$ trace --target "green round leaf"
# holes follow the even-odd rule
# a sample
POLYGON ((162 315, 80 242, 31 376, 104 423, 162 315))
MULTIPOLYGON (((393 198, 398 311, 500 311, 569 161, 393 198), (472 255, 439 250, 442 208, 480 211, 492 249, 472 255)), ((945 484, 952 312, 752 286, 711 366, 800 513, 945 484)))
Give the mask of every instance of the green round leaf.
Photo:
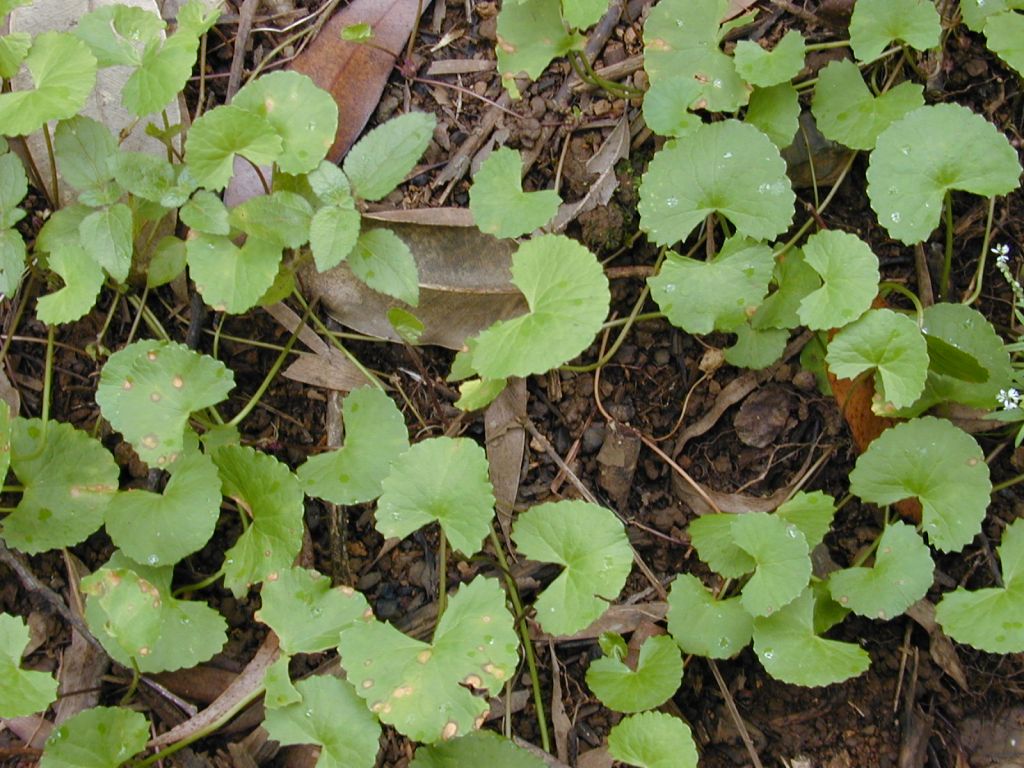
POLYGON ((964 23, 972 30, 979 33, 983 31, 987 20, 991 16, 1002 13, 1008 9, 1022 7, 1021 0, 960 0, 959 9, 964 23))
POLYGON ((98 706, 77 713, 52 731, 46 742, 40 768, 118 768, 130 758, 144 749, 149 735, 149 724, 144 715, 122 707, 106 707, 98 706))
POLYGON ((2 534, 8 545, 29 554, 80 543, 102 525, 104 513, 118 487, 119 471, 110 453, 97 441, 66 423, 19 418, 14 420, 11 438, 11 468, 24 488, 21 499, 14 511, 4 518, 2 534))
POLYGON ((757 239, 770 239, 786 230, 792 221, 795 198, 779 150, 766 135, 752 125, 732 120, 702 125, 683 137, 670 142, 656 154, 642 180, 639 207, 642 228, 657 245, 670 245, 684 239, 711 213, 720 212, 736 226, 737 233, 757 239))
POLYGON ((177 237, 169 236, 160 239, 151 257, 146 274, 146 284, 151 289, 170 283, 183 273, 186 267, 187 255, 187 248, 185 242, 177 237))
POLYGON ((213 190, 219 190, 225 187, 233 174, 233 163, 236 153, 258 165, 273 163, 282 153, 282 140, 267 119, 233 104, 219 106, 203 114, 190 128, 186 142, 186 162, 192 174, 201 185, 213 190))
POLYGON ((568 635, 580 631, 597 619, 620 593, 632 567, 632 550, 622 524, 612 511, 583 501, 574 500, 540 504, 519 515, 515 523, 512 536, 521 555, 537 561, 556 563, 565 566, 564 570, 537 598, 534 605, 539 623, 545 632, 554 635, 568 635))
POLYGON ((353 146, 346 156, 343 165, 343 170, 349 181, 354 196, 363 200, 376 201, 390 193, 414 167, 429 144, 436 126, 436 118, 429 113, 412 112, 391 119, 369 132, 353 146))
POLYGON ((342 448, 310 457, 296 472, 305 492, 336 504, 348 505, 370 501, 380 496, 382 482, 387 476, 395 459, 409 448, 407 430, 401 413, 390 398, 381 390, 370 387, 363 387, 351 391, 342 401, 345 424, 345 443, 342 448))
POLYGON ((855 468, 850 474, 850 490, 863 499, 880 505, 891 504, 906 498, 917 498, 923 507, 922 526, 932 546, 944 552, 959 551, 971 541, 981 528, 992 491, 988 468, 981 449, 973 438, 947 421, 931 417, 921 417, 885 430, 858 459, 855 468))
POLYGON ((811 550, 822 542, 831 525, 836 510, 833 497, 821 491, 805 492, 800 491, 776 510, 774 514, 788 523, 795 525, 804 535, 811 550))
POLYGON ((724 351, 724 358, 727 363, 734 366, 760 370, 765 368, 779 360, 784 352, 790 333, 783 329, 753 329, 749 323, 744 323, 733 329, 737 336, 735 344, 724 351))
POLYGON ((6 479, 10 465, 12 421, 10 411, 10 407, 6 400, 0 399, 0 478, 6 479))
POLYGON ((258 77, 242 88, 232 100, 232 104, 264 117, 281 138, 281 154, 275 159, 278 166, 284 173, 301 174, 315 169, 334 142, 338 121, 338 105, 330 94, 316 85, 308 76, 292 71, 278 71, 258 77))
POLYGON ((118 184, 133 195, 166 207, 177 208, 185 204, 196 187, 195 181, 182 165, 171 165, 165 158, 145 152, 122 151, 117 154, 114 162, 115 168, 115 178, 118 184))
POLYGON ((285 248, 297 249, 306 243, 309 238, 310 222, 313 214, 312 207, 306 199, 294 192, 276 191, 268 195, 258 195, 247 200, 230 210, 229 222, 231 226, 244 232, 248 235, 285 248))
POLYGON ((515 672, 518 664, 518 641, 511 616, 505 606, 505 595, 495 579, 478 578, 452 595, 436 629, 431 645, 404 635, 391 625, 374 620, 356 623, 341 633, 339 648, 348 679, 378 717, 412 739, 428 743, 450 739, 473 730, 487 709, 486 700, 473 691, 496 695, 515 672))
POLYGON ((1024 14, 1009 12, 1005 12, 988 19, 985 25, 986 47, 997 55, 1020 75, 1024 75, 1024 14))
POLYGON ((323 272, 336 266, 351 254, 359 236, 361 217, 351 200, 347 206, 327 205, 316 211, 311 220, 309 231, 310 248, 318 271, 323 272))
POLYGON ((784 149, 792 144, 799 126, 800 105, 798 93, 792 83, 786 82, 778 85, 755 89, 751 95, 745 121, 753 125, 766 134, 779 149, 784 149))
POLYGON ((371 288, 377 291, 396 298, 412 306, 417 306, 419 299, 419 287, 417 266, 409 246, 392 231, 387 229, 372 229, 359 234, 354 247, 348 255, 347 262, 353 273, 371 288))
POLYGON ((939 222, 944 196, 948 190, 961 190, 984 196, 1005 195, 1017 188, 1022 169, 1016 153, 1003 134, 981 116, 958 104, 938 104, 919 108, 891 125, 879 136, 870 158, 867 174, 869 198, 880 222, 893 237, 907 244, 914 244, 926 239, 939 222), (970 154, 962 150, 967 146, 974 148, 970 154))
POLYGON ((591 662, 586 674, 587 684, 606 706, 618 712, 638 712, 659 706, 669 699, 678 689, 683 673, 682 661, 679 649, 671 637, 663 635, 648 637, 642 645, 635 670, 631 669, 619 659, 613 656, 606 656, 591 662))
POLYGON ((928 548, 913 528, 905 523, 897 522, 886 527, 880 537, 873 568, 853 567, 834 572, 829 577, 828 583, 832 597, 841 605, 859 614, 873 618, 889 619, 899 615, 925 595, 932 584, 934 566, 928 548))
POLYGON ((233 374, 219 361, 192 351, 182 344, 147 340, 134 343, 113 354, 104 365, 96 395, 96 401, 103 415, 132 445, 143 461, 156 466, 165 466, 174 461, 182 450, 185 425, 192 412, 214 405, 224 399, 234 385, 233 374))
POLYGON ((544 768, 545 763, 525 750, 517 746, 512 742, 490 731, 474 731, 459 738, 428 746, 421 746, 416 752, 410 768, 463 768, 469 765, 489 766, 491 768, 544 768))
POLYGON ((850 43, 856 57, 861 61, 868 61, 879 56, 891 41, 898 40, 920 50, 925 50, 939 45, 941 33, 941 20, 933 2, 929 0, 859 0, 854 8, 849 27, 850 43))
POLYGON ((472 368, 484 378, 495 379, 543 373, 577 356, 592 342, 607 314, 610 298, 608 283, 600 264, 591 252, 576 242, 560 235, 544 235, 525 242, 512 257, 512 281, 524 295, 530 310, 526 315, 495 323, 476 337, 471 360, 472 368))
POLYGON ((683 652, 714 659, 725 659, 733 657, 750 642, 752 630, 752 617, 742 606, 738 597, 718 600, 706 589, 701 581, 691 574, 678 574, 672 585, 668 601, 668 630, 683 652))
POLYGON ((769 674, 786 683, 811 687, 830 685, 858 676, 868 669, 871 662, 867 652, 855 644, 834 641, 817 636, 814 631, 813 622, 815 599, 809 587, 795 600, 772 616, 755 619, 753 634, 754 651, 769 674))
POLYGON ((65 283, 64 287, 37 300, 36 311, 38 319, 50 325, 62 324, 78 320, 92 309, 104 281, 104 274, 101 268, 77 242, 64 242, 59 244, 56 250, 50 252, 48 262, 50 270, 60 276, 65 283))
POLYGON ((769 53, 759 43, 748 40, 740 40, 733 51, 737 73, 750 84, 761 87, 767 87, 788 82, 798 75, 804 66, 805 48, 803 37, 799 31, 790 29, 769 53))
POLYGON ((476 443, 467 438, 438 437, 421 441, 397 457, 392 464, 390 474, 384 479, 376 513, 376 527, 383 536, 403 538, 424 525, 437 520, 454 549, 470 555, 478 551, 490 528, 495 502, 489 478, 486 454, 476 443))
POLYGON ((113 182, 118 148, 117 141, 105 125, 88 117, 78 115, 68 120, 60 121, 54 133, 54 150, 61 178, 80 193, 79 200, 84 203, 97 206, 108 205, 118 200, 122 193, 113 182))
POLYGON ((291 704, 302 702, 302 696, 293 685, 289 675, 289 656, 283 654, 266 669, 263 680, 263 684, 266 690, 264 704, 267 710, 279 709, 291 704))
POLYGON ((552 60, 580 46, 582 38, 576 33, 567 31, 562 19, 560 5, 544 0, 523 0, 503 5, 497 21, 497 64, 503 85, 513 98, 519 98, 519 92, 514 79, 523 72, 532 80, 536 80, 552 60))
POLYGON ((806 539, 797 526, 775 516, 763 513, 746 513, 733 516, 731 528, 735 544, 749 554, 756 564, 755 571, 742 590, 741 605, 755 617, 770 615, 796 598, 807 585, 811 575, 811 563, 806 539))
POLYGON ((689 726, 677 717, 662 712, 649 712, 628 716, 610 730, 608 738, 608 750, 612 757, 625 763, 643 768, 698 768, 698 754, 689 726))
POLYGON ((230 234, 230 215, 227 208, 219 196, 207 190, 200 189, 181 207, 179 214, 182 222, 195 231, 206 234, 226 236, 230 234))
POLYGON ((821 280, 816 271, 807 265, 801 249, 794 249, 781 256, 776 262, 773 280, 777 286, 777 290, 764 299, 751 319, 751 326, 756 329, 774 328, 779 329, 792 329, 800 324, 798 309, 802 299, 821 286, 821 280))
POLYGON ((140 66, 133 72, 125 84, 122 94, 122 101, 128 110, 138 116, 159 112, 167 106, 184 87, 196 62, 199 46, 198 37, 185 31, 180 24, 177 32, 161 44, 151 44, 146 47, 140 66))
POLYGON ((0 38, 0 77, 8 79, 14 78, 17 74, 32 45, 32 38, 30 34, 23 32, 19 33, 9 33, 0 38))
POLYGON ((143 47, 152 44, 159 44, 166 25, 158 15, 142 8, 118 4, 99 7, 83 15, 72 33, 87 44, 95 56, 100 67, 107 67, 119 65, 134 66, 141 64, 143 47))
POLYGON ((680 81, 669 79, 662 79, 652 83, 644 95, 642 108, 645 121, 650 129, 659 135, 674 137, 684 136, 704 123, 698 114, 689 111, 689 106, 697 97, 700 91, 700 85, 696 80, 680 81))
POLYGON ((475 223, 480 230, 500 238, 511 238, 530 233, 552 219, 557 211, 560 200, 558 193, 553 190, 525 192, 521 189, 522 164, 519 152, 503 146, 491 153, 476 172, 470 192, 469 206, 475 223))
POLYGON ((824 230, 809 237, 803 249, 804 262, 817 272, 823 281, 822 287, 805 296, 799 306, 798 314, 802 323, 812 330, 825 330, 846 325, 855 320, 868 310, 878 292, 879 272, 878 259, 869 246, 855 235, 837 230, 824 230))
POLYGON ((44 711, 57 696, 57 680, 51 675, 40 671, 21 670, 20 663, 23 651, 30 641, 30 631, 22 619, 0 612, 0 717, 7 718, 25 717, 44 711))
POLYGON ((737 579, 755 570, 756 562, 751 555, 737 545, 733 537, 732 524, 734 515, 723 513, 704 515, 697 518, 689 524, 688 531, 692 544, 701 559, 705 562, 717 573, 727 578, 737 579))
POLYGON ((240 248, 229 237, 201 234, 186 242, 188 266, 192 277, 205 302, 216 309, 234 314, 239 314, 255 306, 272 286, 278 274, 282 253, 281 246, 253 237, 248 238, 240 248))
POLYGON ((105 640, 114 642, 118 650, 130 658, 136 659, 151 656, 153 645, 160 639, 163 614, 163 599, 157 587, 129 568, 103 567, 81 581, 82 592, 88 597, 93 618, 103 615, 102 629, 105 640))

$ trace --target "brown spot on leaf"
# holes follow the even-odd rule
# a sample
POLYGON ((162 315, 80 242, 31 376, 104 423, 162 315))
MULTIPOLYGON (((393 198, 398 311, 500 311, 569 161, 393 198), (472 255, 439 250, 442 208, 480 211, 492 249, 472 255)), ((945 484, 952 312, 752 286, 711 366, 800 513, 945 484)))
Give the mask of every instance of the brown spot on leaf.
POLYGON ((441 738, 444 740, 449 740, 455 737, 458 733, 458 724, 452 721, 448 721, 443 728, 441 732, 441 738))

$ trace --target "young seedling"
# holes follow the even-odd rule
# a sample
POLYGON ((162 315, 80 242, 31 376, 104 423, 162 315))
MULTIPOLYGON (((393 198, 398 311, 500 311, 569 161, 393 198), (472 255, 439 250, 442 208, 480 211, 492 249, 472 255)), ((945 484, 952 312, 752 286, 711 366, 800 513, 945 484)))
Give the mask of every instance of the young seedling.
POLYGON ((620 712, 633 713, 655 708, 666 702, 678 690, 683 674, 683 668, 679 648, 670 636, 664 635, 648 637, 641 646, 635 669, 631 669, 624 661, 627 651, 625 642, 619 634, 607 633, 600 637, 600 643, 605 656, 591 662, 586 674, 587 684, 598 698, 611 709, 620 712))
POLYGON ((698 758, 696 747, 689 726, 678 718, 659 712, 647 712, 626 717, 611 729, 608 739, 608 750, 612 757, 625 763, 643 768, 697 768, 698 758))

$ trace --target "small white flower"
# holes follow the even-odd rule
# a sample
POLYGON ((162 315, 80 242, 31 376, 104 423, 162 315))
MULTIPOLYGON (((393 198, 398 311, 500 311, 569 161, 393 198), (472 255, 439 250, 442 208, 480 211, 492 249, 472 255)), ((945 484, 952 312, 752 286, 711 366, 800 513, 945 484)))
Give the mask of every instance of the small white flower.
POLYGON ((1009 258, 1010 246, 1004 243, 1002 243, 992 247, 990 250, 991 253, 997 256, 997 261, 1001 264, 1008 264, 1009 258))
POLYGON ((1006 410, 1011 410, 1019 408, 1021 404, 1021 394, 1015 387, 1008 390, 1002 388, 997 395, 996 398, 1000 405, 1006 410))

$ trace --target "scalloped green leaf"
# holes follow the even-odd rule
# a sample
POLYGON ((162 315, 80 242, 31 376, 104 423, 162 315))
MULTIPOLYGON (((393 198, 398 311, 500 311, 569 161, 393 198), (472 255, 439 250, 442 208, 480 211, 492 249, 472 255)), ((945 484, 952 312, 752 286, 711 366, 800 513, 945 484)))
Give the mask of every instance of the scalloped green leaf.
POLYGON ((171 165, 166 158, 145 152, 119 151, 114 162, 115 181, 122 187, 133 195, 168 208, 177 208, 186 204, 197 185, 185 166, 180 164, 171 165))
POLYGON ((0 134, 11 136, 31 134, 48 121, 71 118, 81 110, 95 85, 97 67, 95 58, 84 43, 69 34, 51 31, 37 34, 23 63, 31 73, 34 89, 0 94, 0 134))
POLYGON ((486 765, 492 768, 543 768, 546 764, 541 760, 512 742, 491 731, 474 731, 461 737, 429 746, 421 746, 416 752, 410 768, 462 768, 468 765, 486 765))
POLYGON ((25 197, 28 190, 27 177, 20 158, 13 152, 0 153, 0 228, 6 229, 12 227, 25 217, 25 211, 18 207, 25 197))
POLYGON ((778 361, 784 352, 789 336, 789 331, 784 329, 753 329, 749 323, 744 323, 732 330, 737 336, 737 340, 732 346, 725 349, 724 354, 725 361, 730 365, 757 370, 761 370, 778 361))
POLYGON ((566 22, 572 27, 583 30, 597 23, 608 8, 608 0, 562 0, 562 15, 566 22))
POLYGON ((696 518, 689 524, 688 531, 692 545, 697 551, 700 558, 719 574, 729 579, 737 579, 753 571, 757 564, 752 556, 736 544, 732 532, 733 514, 722 513, 705 515, 696 518))
POLYGON ((555 190, 544 190, 533 192, 524 192, 522 188, 522 160, 517 151, 507 147, 501 147, 490 154, 475 174, 469 196, 469 206, 474 222, 480 230, 500 238, 511 238, 530 233, 550 221, 557 212, 561 199, 555 190))
POLYGON ((925 596, 933 581, 934 565, 928 548, 913 527, 900 521, 887 526, 881 534, 872 567, 852 567, 833 572, 828 579, 830 593, 836 602, 854 612, 871 618, 890 619, 902 614, 908 607, 925 596))
POLYGON ((944 552, 959 551, 970 542, 981 529, 992 489, 987 465, 980 447, 973 438, 946 420, 929 417, 921 417, 885 430, 858 459, 850 478, 850 490, 863 499, 880 505, 891 504, 906 498, 917 498, 922 506, 922 527, 932 546, 944 552))
POLYGON ((236 155, 240 155, 257 165, 273 163, 281 154, 283 146, 281 139, 269 121, 254 113, 232 104, 219 106, 205 113, 194 122, 188 133, 185 147, 187 165, 192 174, 201 185, 212 190, 219 190, 226 186, 233 174, 233 163, 236 155))
POLYGON ((268 195, 258 195, 247 200, 230 210, 229 219, 231 226, 244 232, 249 236, 286 248, 296 249, 308 242, 310 223, 313 213, 312 207, 306 199, 294 192, 276 191, 268 195))
POLYGON ((849 27, 850 44, 857 59, 866 62, 879 56, 891 41, 900 41, 918 50, 926 50, 939 45, 941 34, 941 20, 933 2, 929 0, 859 0, 854 8, 849 27))
POLYGON ((184 430, 191 413, 214 405, 226 398, 234 383, 233 374, 223 363, 176 343, 144 340, 129 345, 111 355, 102 371, 95 399, 105 419, 130 442, 142 460, 153 466, 165 466, 174 461, 182 451, 184 430))
POLYGON ((758 239, 770 239, 785 231, 792 221, 795 197, 779 150, 766 135, 752 125, 734 120, 726 120, 717 123, 703 124, 681 138, 668 143, 653 158, 641 182, 639 209, 642 228, 657 245, 669 245, 685 239, 710 213, 720 213, 734 224, 738 234, 758 239))
POLYGON ((819 81, 814 91, 812 110, 817 126, 823 135, 848 147, 865 150, 873 150, 880 134, 890 125, 924 104, 923 86, 909 82, 901 83, 890 90, 875 96, 869 90, 857 65, 848 58, 832 62, 819 72, 819 81))
POLYGON ((471 367, 485 379, 499 379, 545 372, 579 355, 593 341, 607 314, 610 298, 608 282, 596 257, 584 246, 561 235, 544 235, 525 242, 512 257, 512 281, 523 294, 530 309, 528 314, 495 323, 476 337, 471 358, 471 367))
POLYGON ((734 237, 726 241, 718 255, 711 261, 703 261, 670 254, 657 275, 648 279, 652 296, 672 324, 690 333, 707 334, 715 330, 732 331, 742 325, 766 295, 775 265, 770 247, 739 237, 734 237))
POLYGON ((794 249, 777 258, 774 270, 773 281, 778 288, 763 300, 751 319, 751 326, 756 329, 774 328, 779 329, 790 329, 800 325, 798 310, 800 304, 806 296, 821 286, 821 280, 816 271, 806 264, 802 250, 794 249))
POLYGON ((744 121, 753 125, 766 134, 779 149, 784 149, 792 144, 799 126, 800 105, 798 92, 791 83, 785 82, 780 84, 764 88, 756 88, 751 95, 746 115, 744 121))
POLYGON ((216 467, 208 456, 197 451, 189 451, 171 466, 171 477, 161 494, 141 489, 128 490, 117 494, 111 501, 105 516, 107 532, 116 546, 136 562, 154 566, 172 565, 188 555, 201 549, 212 537, 220 512, 221 486, 216 467))
POLYGON ((700 91, 700 85, 695 81, 678 81, 667 79, 662 79, 651 84, 644 96, 642 107, 645 122, 651 130, 662 136, 679 137, 691 132, 703 123, 699 115, 689 111, 688 107, 697 97, 700 91))
POLYGON ((691 574, 683 573, 677 576, 671 587, 668 602, 668 629, 674 640, 685 653, 716 659, 732 658, 750 643, 753 619, 737 597, 720 600, 715 598, 705 587, 699 579, 691 574))
POLYGON ((876 412, 904 407, 913 403, 923 392, 928 366, 927 345, 917 325, 911 318, 888 309, 873 309, 839 331, 829 344, 825 362, 836 377, 852 379, 864 372, 874 370, 876 396, 883 404, 873 406, 876 412))
POLYGON ((771 51, 766 50, 759 43, 748 40, 739 40, 733 52, 737 72, 745 81, 753 85, 764 88, 788 82, 798 75, 804 66, 805 50, 804 38, 798 30, 790 29, 775 45, 771 51))
POLYGON ((8 33, 0 38, 0 77, 10 79, 16 76, 32 45, 32 38, 29 33, 21 32, 19 33, 8 33))
POLYGON ((865 650, 855 644, 836 641, 817 636, 814 631, 813 622, 815 599, 809 587, 795 600, 772 616, 755 619, 753 634, 754 650, 765 669, 776 679, 792 684, 810 687, 830 685, 861 675, 870 665, 870 658, 865 650))
POLYGON ((586 673, 587 685, 602 702, 614 711, 630 713, 654 708, 664 703, 676 692, 682 679, 683 667, 679 649, 673 639, 665 635, 648 637, 641 646, 635 670, 631 669, 619 658, 613 655, 605 656, 591 662, 586 673))
POLYGON ((964 23, 972 30, 976 32, 982 32, 989 17, 1003 12, 1009 9, 1024 9, 1024 0, 961 0, 959 7, 964 23))
POLYGON ((296 690, 289 676, 289 656, 283 654, 265 670, 263 682, 265 688, 264 705, 267 710, 277 709, 302 701, 302 695, 296 690))
POLYGON ((44 711, 55 700, 57 693, 57 680, 49 673, 21 669, 20 664, 23 651, 30 641, 29 628, 21 618, 0 612, 0 717, 7 718, 25 717, 44 711))
POLYGON ((580 631, 596 620, 619 595, 632 567, 632 549, 621 522, 612 511, 584 501, 572 500, 545 503, 535 506, 519 515, 514 525, 512 536, 521 555, 536 561, 557 563, 565 569, 537 598, 534 605, 538 621, 545 632, 554 635, 568 635, 580 631))
POLYGON ((395 458, 386 477, 381 484, 382 492, 377 502, 376 527, 383 536, 403 538, 419 528, 435 521, 439 522, 452 547, 468 556, 477 552, 490 530, 495 501, 489 477, 486 455, 481 447, 468 438, 437 437, 422 441, 395 458))
POLYGON ((414 740, 430 743, 447 740, 472 731, 487 710, 486 699, 473 692, 496 695, 516 671, 518 663, 518 641, 511 616, 505 605, 505 594, 496 580, 478 577, 473 582, 461 586, 450 598, 446 609, 437 624, 432 643, 425 643, 403 634, 392 626, 375 620, 356 623, 341 633, 339 649, 350 682, 381 720, 414 740))
POLYGON ((229 210, 218 195, 205 189, 199 189, 181 208, 179 214, 182 222, 195 231, 206 234, 228 236, 231 230, 229 210))
POLYGON ((909 245, 925 240, 938 224, 945 194, 952 189, 990 197, 1007 194, 1018 187, 1021 168, 1016 152, 1003 134, 983 117, 958 104, 939 104, 921 107, 892 124, 879 136, 870 158, 867 174, 869 198, 880 222, 893 237, 909 245), (969 154, 963 151, 965 145, 974 148, 969 154))
POLYGON ((387 229, 371 229, 359 234, 354 246, 348 255, 347 262, 354 275, 374 290, 396 298, 412 306, 417 306, 419 298, 419 285, 417 265, 408 245, 392 231, 387 229))
POLYGON ((255 618, 271 627, 280 639, 281 648, 288 654, 321 652, 336 646, 340 632, 363 617, 370 607, 362 594, 347 586, 332 587, 330 579, 312 570, 294 567, 276 573, 265 581, 261 589, 261 608, 256 611, 255 618))
POLYGON ((157 14, 140 7, 117 4, 99 7, 81 16, 72 33, 88 45, 100 67, 123 65, 128 66, 139 66, 142 62, 143 47, 159 43, 166 24, 157 14))
MULTIPOLYGON (((59 122, 53 136, 54 151, 61 178, 79 192, 79 201, 92 206, 103 206, 112 204, 120 198, 122 193, 114 181, 118 146, 116 139, 105 125, 88 117, 77 115, 73 118, 59 122)), ((89 247, 83 239, 83 247, 89 247)))
POLYGON ((118 768, 130 758, 144 749, 149 736, 149 723, 143 714, 121 707, 109 707, 97 706, 77 713, 54 729, 46 740, 42 758, 39 764, 40 768, 118 768))
POLYGON ((719 45, 724 34, 719 21, 728 15, 729 0, 664 0, 653 7, 644 27, 644 66, 653 85, 664 79, 679 83, 688 89, 690 82, 698 82, 701 87, 690 107, 694 109, 706 109, 711 112, 734 112, 747 102, 749 87, 737 73, 735 60, 720 49, 719 45))
POLYGON ((986 47, 1000 58, 1020 75, 1024 75, 1024 14, 1010 12, 1006 12, 990 17, 985 24, 986 47))
POLYGON ((523 72, 531 80, 536 80, 552 60, 582 46, 582 38, 578 33, 567 31, 561 17, 559 4, 541 0, 522 0, 522 2, 504 4, 498 17, 496 56, 502 84, 513 98, 518 99, 520 95, 515 79, 523 72))
MULTIPOLYGON (((21 282, 21 277, 25 267, 27 253, 24 241, 20 233, 13 229, 0 229, 0 293, 5 297, 13 296, 21 282)), ((100 281, 103 275, 100 271, 100 281)), ((0 169, 0 176, 2 176, 2 169, 0 169)))
POLYGON ((346 156, 342 168, 350 183, 353 195, 363 200, 376 201, 390 193, 414 167, 429 144, 436 126, 436 118, 430 113, 412 112, 391 119, 370 131, 353 146, 346 156))
POLYGON ((808 492, 801 491, 776 509, 774 514, 788 523, 795 525, 804 535, 809 549, 812 550, 823 541, 824 537, 830 528, 836 511, 834 497, 820 491, 808 492))
POLYGON ((1016 519, 1004 529, 998 552, 1001 564, 1003 587, 968 590, 961 587, 943 596, 936 608, 936 619, 948 635, 955 640, 990 653, 1020 653, 1024 648, 1024 580, 1024 520, 1016 519))
POLYGON ((62 288, 39 298, 36 305, 37 318, 50 325, 62 324, 78 320, 90 311, 94 305, 105 278, 102 268, 76 243, 65 242, 49 253, 48 264, 50 271, 60 276, 65 284, 62 288))
POLYGON ((409 448, 408 436, 403 416, 394 403, 383 391, 372 387, 363 387, 351 391, 341 402, 345 423, 345 444, 339 449, 312 456, 296 471, 305 493, 334 503, 348 505, 370 501, 380 496, 382 482, 388 475, 395 460, 409 448))
POLYGON ((689 726, 680 719, 662 712, 647 712, 626 717, 611 729, 608 738, 608 750, 612 757, 625 763, 643 768, 698 768, 698 754, 689 726))
POLYGON ((327 205, 316 211, 311 219, 309 231, 310 247, 318 270, 322 272, 337 266, 351 254, 359 236, 361 217, 350 199, 348 205, 327 205))
POLYGON ((118 283, 126 281, 130 270, 134 246, 133 241, 133 219, 131 209, 122 202, 95 210, 84 218, 79 227, 80 243, 84 251, 118 283))
POLYGON ((12 423, 10 466, 24 488, 19 504, 3 521, 2 535, 8 545, 29 554, 80 543, 101 526, 106 509, 118 487, 119 471, 110 453, 95 439, 65 423, 17 418, 12 423))
POLYGON ((835 230, 824 230, 809 237, 803 248, 804 262, 817 272, 822 279, 823 285, 803 298, 799 306, 798 315, 803 324, 813 330, 824 330, 844 326, 855 320, 869 309, 878 292, 879 274, 878 258, 867 244, 854 234, 835 230))
POLYGON ((243 446, 225 446, 212 453, 221 478, 224 496, 233 499, 250 523, 237 541, 226 553, 223 567, 225 586, 239 598, 253 584, 289 568, 301 549, 304 507, 302 490, 297 479, 286 466, 273 457, 243 446))
POLYGON ((278 273, 282 255, 282 246, 250 236, 240 248, 227 236, 200 234, 186 242, 187 258, 190 274, 205 302, 213 308, 235 314, 239 314, 255 306, 273 285, 278 273))
POLYGON ((292 71, 277 71, 260 77, 246 84, 232 100, 232 104, 264 117, 281 138, 282 150, 275 162, 284 173, 301 174, 316 168, 334 142, 338 120, 338 105, 330 94, 316 85, 308 76, 292 71))
POLYGON ((114 660, 126 666, 136 664, 142 673, 152 673, 190 667, 208 660, 221 650, 227 638, 225 619, 205 602, 180 600, 173 597, 171 589, 173 566, 155 568, 135 563, 116 550, 109 561, 82 581, 82 591, 87 595, 85 617, 90 629, 114 660))
POLYGON ((807 585, 811 575, 811 562, 806 538, 797 526, 779 517, 763 513, 746 513, 733 516, 731 528, 735 544, 749 554, 756 564, 754 572, 742 590, 740 603, 754 617, 770 615, 795 599, 807 585))
POLYGON ((328 160, 322 160, 317 167, 306 176, 311 189, 320 201, 327 205, 336 206, 341 206, 354 209, 355 207, 348 178, 338 166, 328 160))

